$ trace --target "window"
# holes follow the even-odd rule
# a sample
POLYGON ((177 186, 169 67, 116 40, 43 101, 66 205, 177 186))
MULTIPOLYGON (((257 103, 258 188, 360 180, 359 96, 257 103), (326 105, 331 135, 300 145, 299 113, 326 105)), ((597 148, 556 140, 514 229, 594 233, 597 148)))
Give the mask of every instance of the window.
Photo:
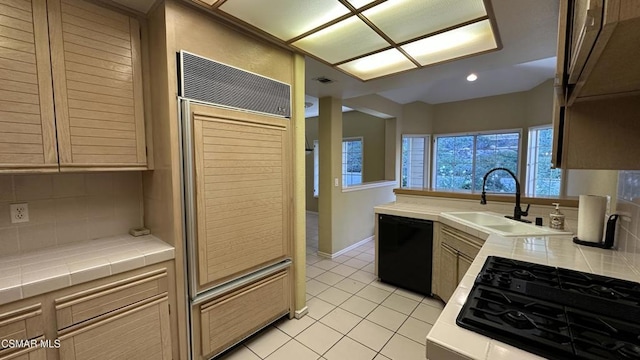
POLYGON ((561 181, 562 173, 560 169, 551 169, 551 159, 553 132, 550 126, 529 128, 527 171, 526 192, 528 196, 560 196, 561 181))
POLYGON ((319 144, 318 140, 314 140, 313 143, 314 155, 313 153, 314 159, 314 176, 313 195, 314 197, 318 197, 319 191, 319 144))
MULTIPOLYGON (((363 145, 363 140, 360 136, 359 138, 349 138, 343 139, 342 148, 342 182, 343 186, 348 186, 357 185, 362 183, 363 145)), ((313 194, 315 198, 319 196, 319 140, 313 140, 314 156, 314 185, 313 194)))
POLYGON ((429 143, 430 139, 429 135, 402 135, 402 176, 401 187, 408 187, 427 188, 429 176, 429 143))
POLYGON ((342 146, 342 181, 343 187, 362 184, 363 152, 363 140, 362 136, 357 138, 349 138, 343 139, 342 146))
MULTIPOLYGON (((497 167, 504 167, 518 175, 518 166, 520 135, 520 131, 509 131, 496 133, 482 133, 458 135, 441 135, 435 137, 435 144, 434 189, 439 190, 445 190, 478 192, 482 190, 483 177, 491 169, 497 167)), ((510 175, 503 171, 496 171, 487 179, 486 192, 515 192, 515 183, 510 175)))

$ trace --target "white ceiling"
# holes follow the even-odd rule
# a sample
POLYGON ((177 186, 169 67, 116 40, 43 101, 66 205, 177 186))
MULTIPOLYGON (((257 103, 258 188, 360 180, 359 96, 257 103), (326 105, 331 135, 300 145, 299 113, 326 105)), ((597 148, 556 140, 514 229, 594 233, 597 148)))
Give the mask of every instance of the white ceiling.
POLYGON ((395 102, 403 104, 418 101, 434 104, 528 90, 554 76, 557 35, 557 27, 559 0, 491 0, 502 44, 502 50, 468 58, 365 82, 357 80, 311 58, 306 59, 306 94, 317 98, 327 96, 345 99, 373 94, 378 94, 395 102), (322 84, 311 79, 324 76, 336 81, 330 84, 322 84), (466 76, 472 72, 478 74, 478 81, 466 82, 466 76))
MULTIPOLYGON (((559 0, 491 0, 499 33, 503 46, 502 50, 374 80, 363 82, 310 58, 306 59, 306 94, 310 96, 307 101, 312 101, 317 107, 317 98, 327 96, 346 99, 373 94, 377 94, 395 102, 402 104, 418 101, 434 104, 528 90, 554 76, 557 34, 557 25, 559 0), (312 80, 318 77, 327 77, 336 81, 330 84, 322 84, 312 80), (472 72, 478 74, 478 80, 472 83, 465 80, 467 75, 472 72)), ((112 0, 146 14, 155 0, 112 0)))

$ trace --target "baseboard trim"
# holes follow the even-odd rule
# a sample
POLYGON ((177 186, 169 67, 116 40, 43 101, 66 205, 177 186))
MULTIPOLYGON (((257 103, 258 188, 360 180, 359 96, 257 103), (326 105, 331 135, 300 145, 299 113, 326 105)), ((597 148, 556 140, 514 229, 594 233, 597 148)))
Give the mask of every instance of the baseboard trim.
POLYGON ((317 252, 318 256, 325 258, 332 259, 337 257, 341 255, 370 241, 374 239, 373 235, 349 246, 348 247, 337 252, 332 254, 319 251, 317 252))
POLYGON ((306 213, 314 215, 318 215, 319 213, 314 211, 306 210, 306 213))
POLYGON ((303 317, 308 314, 308 306, 306 306, 299 310, 297 310, 295 311, 295 315, 294 315, 296 319, 299 319, 303 317))

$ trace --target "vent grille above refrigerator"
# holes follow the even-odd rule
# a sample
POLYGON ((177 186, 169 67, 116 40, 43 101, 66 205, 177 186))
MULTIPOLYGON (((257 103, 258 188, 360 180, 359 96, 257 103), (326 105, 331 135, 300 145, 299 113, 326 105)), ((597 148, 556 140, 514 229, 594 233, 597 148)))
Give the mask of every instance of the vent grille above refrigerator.
POLYGON ((181 50, 180 54, 181 72, 181 84, 180 95, 186 98, 246 110, 269 114, 289 118, 291 113, 290 86, 284 83, 245 71, 192 54, 181 50))

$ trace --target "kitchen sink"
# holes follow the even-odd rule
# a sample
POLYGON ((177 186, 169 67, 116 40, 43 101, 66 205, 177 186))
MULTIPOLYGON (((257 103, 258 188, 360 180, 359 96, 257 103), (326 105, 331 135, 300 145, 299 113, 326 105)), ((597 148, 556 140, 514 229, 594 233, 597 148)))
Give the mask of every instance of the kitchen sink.
POLYGON ((572 234, 568 231, 562 231, 520 222, 506 218, 498 214, 487 212, 443 212, 442 216, 466 225, 477 228, 486 232, 495 233, 506 237, 523 236, 542 236, 565 235, 572 234))
POLYGON ((454 212, 450 213, 444 213, 454 217, 458 219, 473 223, 477 225, 482 225, 486 226, 491 225, 505 225, 510 223, 509 219, 496 215, 484 212, 454 212))

